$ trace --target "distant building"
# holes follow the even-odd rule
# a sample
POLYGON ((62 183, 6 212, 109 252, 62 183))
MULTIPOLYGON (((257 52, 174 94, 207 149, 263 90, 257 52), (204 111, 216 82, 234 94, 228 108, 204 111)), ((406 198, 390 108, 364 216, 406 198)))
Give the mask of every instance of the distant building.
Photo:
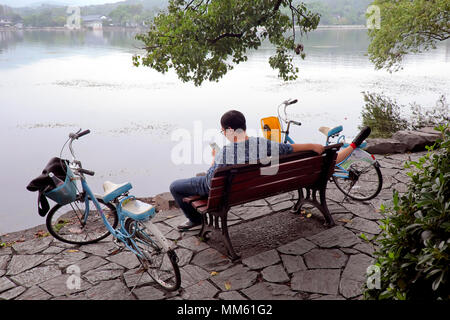
POLYGON ((103 27, 103 21, 107 20, 109 19, 105 16, 97 15, 88 15, 86 16, 82 16, 81 18, 83 26, 90 29, 97 30, 101 30, 103 27))
POLYGON ((6 19, 0 19, 0 27, 10 27, 14 24, 12 22, 6 19))

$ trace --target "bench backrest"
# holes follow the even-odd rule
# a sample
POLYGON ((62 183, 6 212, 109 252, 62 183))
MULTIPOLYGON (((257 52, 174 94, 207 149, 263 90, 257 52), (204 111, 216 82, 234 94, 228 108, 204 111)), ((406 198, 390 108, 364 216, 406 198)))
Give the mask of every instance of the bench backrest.
POLYGON ((335 163, 337 152, 342 144, 338 144, 325 147, 325 152, 321 156, 311 151, 293 153, 288 155, 280 156, 277 164, 246 164, 227 166, 217 169, 211 182, 211 187, 208 199, 207 210, 210 211, 219 210, 224 207, 229 207, 256 200, 305 187, 314 188, 326 187, 327 182, 334 170, 335 163))

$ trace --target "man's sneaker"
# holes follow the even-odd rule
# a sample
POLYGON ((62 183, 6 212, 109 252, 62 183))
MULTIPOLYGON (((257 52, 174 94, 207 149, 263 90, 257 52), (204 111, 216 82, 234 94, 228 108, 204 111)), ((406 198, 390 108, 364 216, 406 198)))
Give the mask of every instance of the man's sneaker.
POLYGON ((178 226, 178 230, 188 230, 198 226, 202 224, 200 223, 196 223, 189 220, 187 222, 183 224, 178 226))
POLYGON ((360 146, 366 138, 370 135, 371 131, 370 127, 366 126, 367 127, 364 127, 354 139, 352 142, 353 143, 354 143, 356 147, 360 146))

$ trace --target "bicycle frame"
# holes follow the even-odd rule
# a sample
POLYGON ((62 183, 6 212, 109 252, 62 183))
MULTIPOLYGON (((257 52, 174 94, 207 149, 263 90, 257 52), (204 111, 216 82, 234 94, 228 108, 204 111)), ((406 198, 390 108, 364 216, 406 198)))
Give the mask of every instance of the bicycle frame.
POLYGON ((85 178, 81 174, 80 177, 83 192, 86 194, 84 201, 85 201, 85 210, 84 215, 83 222, 86 223, 89 215, 90 210, 90 206, 89 202, 90 198, 94 204, 96 208, 100 213, 103 222, 108 230, 113 236, 119 240, 124 243, 124 245, 134 253, 142 257, 142 252, 137 252, 126 242, 129 241, 134 242, 131 235, 124 229, 125 216, 120 212, 120 208, 116 205, 116 210, 119 220, 120 230, 114 229, 108 221, 99 203, 94 194, 87 183, 85 178))
MULTIPOLYGON (((361 160, 366 162, 371 165, 377 165, 377 162, 373 156, 365 151, 359 148, 357 148, 350 153, 345 159, 335 165, 336 167, 335 171, 333 174, 333 176, 346 179, 349 179, 349 171, 346 169, 349 168, 353 162, 357 160, 361 160)), ((281 132, 284 136, 283 142, 293 144, 295 143, 293 139, 289 136, 289 132, 291 123, 299 124, 299 123, 292 121, 287 118, 286 111, 287 106, 292 102, 288 100, 279 105, 277 111, 282 131, 281 132), (284 104, 284 111, 285 117, 283 118, 280 113, 280 106, 284 104), (287 123, 287 127, 285 131, 283 129, 283 122, 287 123)), ((340 135, 336 143, 340 143, 343 139, 345 142, 345 135, 340 135)), ((325 145, 328 146, 330 142, 328 137, 325 145)))

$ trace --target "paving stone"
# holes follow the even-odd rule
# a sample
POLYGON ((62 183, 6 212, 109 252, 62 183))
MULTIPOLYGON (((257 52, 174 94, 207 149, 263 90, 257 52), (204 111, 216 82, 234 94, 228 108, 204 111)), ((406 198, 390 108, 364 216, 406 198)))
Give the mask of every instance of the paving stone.
POLYGON ((0 294, 0 300, 9 300, 13 299, 18 296, 26 290, 24 287, 19 286, 4 292, 0 294))
POLYGON ((301 291, 334 295, 338 293, 339 282, 340 278, 340 270, 336 269, 316 269, 314 270, 300 271, 293 274, 291 284, 291 288, 297 291, 301 291))
POLYGON ((43 251, 42 250, 42 254, 58 254, 64 250, 64 248, 56 246, 50 245, 52 246, 50 246, 46 249, 43 251))
POLYGON ((182 238, 182 234, 179 232, 175 230, 170 231, 169 233, 165 234, 165 237, 170 240, 178 240, 182 238))
POLYGON ((43 290, 37 286, 33 286, 27 290, 16 299, 19 300, 48 300, 52 297, 51 296, 43 290))
POLYGON ((353 218, 353 214, 349 213, 342 213, 340 214, 334 214, 333 216, 334 222, 335 220, 336 225, 343 225, 347 223, 353 218))
POLYGON ((257 278, 257 272, 251 271, 247 268, 240 264, 226 270, 211 278, 211 279, 222 291, 231 290, 240 290, 248 287, 255 283, 257 278))
POLYGON ((92 300, 135 300, 135 298, 130 294, 130 290, 120 281, 111 280, 109 281, 105 281, 87 290, 85 294, 86 298, 92 300))
POLYGON ((347 256, 341 251, 337 249, 314 249, 304 255, 304 259, 307 266, 311 269, 325 269, 340 268, 344 266, 347 260, 347 256))
POLYGON ((250 202, 243 204, 244 207, 252 207, 250 206, 258 207, 267 206, 268 204, 269 203, 264 200, 265 199, 262 199, 258 200, 250 202))
POLYGON ((223 292, 218 295, 219 299, 226 300, 248 300, 238 292, 236 291, 226 291, 228 292, 223 292))
POLYGON ((248 220, 257 218, 268 214, 273 212, 271 208, 268 206, 264 206, 266 207, 242 207, 238 209, 232 209, 231 212, 244 220, 248 220))
POLYGON ((118 264, 128 269, 133 269, 140 265, 139 261, 134 253, 128 251, 124 251, 112 256, 108 257, 107 260, 118 264))
POLYGON ((271 266, 264 268, 261 273, 264 280, 269 281, 267 282, 282 283, 289 281, 289 277, 281 264, 277 265, 271 266))
POLYGON ((37 266, 45 261, 46 261, 52 257, 51 255, 14 255, 9 263, 6 275, 16 275, 20 273, 30 269, 37 266))
POLYGON ((367 268, 373 263, 374 259, 364 254, 358 254, 356 255, 352 255, 349 259, 345 268, 342 274, 342 278, 346 278, 361 281, 365 281, 367 268))
POLYGON ((264 199, 268 202, 268 203, 272 205, 288 200, 292 200, 294 196, 294 193, 292 192, 287 192, 289 193, 285 193, 273 196, 264 199))
POLYGON ((303 238, 299 239, 279 247, 277 250, 282 253, 286 254, 297 255, 301 255, 309 251, 316 246, 311 242, 303 238))
POLYGON ((355 204, 347 202, 343 204, 348 210, 357 216, 358 216, 365 219, 374 220, 382 219, 383 217, 382 215, 376 212, 375 208, 370 205, 359 204, 355 204))
POLYGON ((82 273, 91 270, 108 263, 106 260, 97 256, 91 256, 89 257, 84 259, 77 262, 77 265, 80 269, 82 273))
POLYGON ((32 287, 35 285, 53 278, 57 276, 61 275, 61 271, 59 270, 57 266, 46 266, 42 267, 37 267, 21 273, 10 278, 14 281, 25 287, 32 287))
POLYGON ((210 247, 204 242, 202 241, 198 238, 199 237, 193 236, 185 238, 177 242, 178 246, 186 248, 194 252, 198 252, 208 248, 210 247))
POLYGON ((370 243, 365 242, 361 242, 353 247, 354 249, 358 250, 363 253, 367 254, 371 256, 374 252, 375 251, 374 246, 370 243))
POLYGON ((220 271, 229 268, 232 264, 228 258, 214 249, 210 248, 200 252, 195 255, 191 261, 191 264, 196 265, 210 272, 215 271, 220 271))
POLYGON ((294 206, 294 202, 289 200, 290 201, 285 201, 278 203, 274 205, 272 205, 272 210, 275 212, 282 211, 290 209, 294 206))
POLYGON ((8 255, 3 255, 5 256, 0 256, 0 270, 6 270, 7 265, 11 257, 8 255))
POLYGON ((91 283, 96 284, 101 281, 110 280, 115 279, 121 276, 123 272, 121 269, 102 269, 98 268, 96 269, 90 270, 82 277, 91 283))
POLYGON ((78 249, 67 249, 55 256, 51 256, 52 258, 47 261, 45 265, 52 265, 57 264, 59 268, 64 269, 62 268, 67 268, 68 266, 76 264, 79 261, 83 259, 87 256, 86 253, 83 252, 78 249))
POLYGON ((299 271, 303 270, 307 270, 307 268, 301 256, 284 255, 280 255, 283 262, 283 264, 286 270, 289 274, 299 271))
MULTIPOLYGON (((169 233, 174 230, 173 227, 170 226, 165 223, 161 223, 163 222, 159 223, 155 223, 155 225, 156 225, 163 235, 165 235, 169 233)), ((178 217, 179 219, 181 218, 179 217, 178 217)))
POLYGON ((326 248, 337 247, 349 247, 360 242, 360 239, 352 232, 344 227, 340 226, 335 226, 335 227, 328 229, 317 234, 307 238, 307 239, 311 241, 320 247, 326 248))
POLYGON ((17 243, 12 246, 13 250, 17 252, 19 254, 35 254, 40 252, 48 248, 53 239, 52 237, 46 237, 44 238, 38 238, 20 243, 17 243))
POLYGON ((352 218, 351 222, 347 223, 346 226, 347 227, 358 230, 359 231, 365 232, 373 234, 378 234, 382 231, 381 230, 379 226, 376 222, 361 218, 358 217, 353 219, 352 218))
POLYGON ((0 256, 8 255, 12 254, 12 250, 11 247, 0 247, 0 256))
POLYGON ((210 273, 197 266, 191 265, 187 265, 181 268, 180 269, 181 279, 182 279, 181 283, 181 287, 184 288, 188 287, 197 283, 203 280, 204 280, 208 279, 211 275, 210 273))
POLYGON ((346 278, 342 278, 340 282, 340 293, 346 298, 352 298, 362 294, 363 293, 363 289, 364 281, 359 281, 351 279, 346 278))
POLYGON ((138 288, 133 291, 133 292, 139 300, 159 300, 164 299, 165 295, 162 291, 150 286, 146 286, 144 287, 138 288))
POLYGON ((0 277, 0 292, 2 292, 10 289, 15 287, 17 285, 15 284, 7 278, 6 277, 2 277, 1 279, 0 277))
POLYGON ((182 298, 186 300, 202 300, 206 298, 210 298, 215 296, 219 291, 215 286, 208 282, 208 280, 204 280, 197 283, 191 286, 186 288, 184 294, 183 292, 182 298))
MULTIPOLYGON (((182 216, 178 216, 165 220, 164 222, 174 229, 178 228, 176 227, 178 226, 185 223, 187 220, 187 219, 183 214, 182 216)), ((160 228, 159 224, 158 223, 158 228, 160 228)), ((169 232, 168 230, 167 232, 169 232)))
POLYGON ((97 256, 104 257, 108 257, 117 247, 114 243, 110 241, 105 242, 101 242, 92 244, 85 245, 80 248, 83 252, 89 253, 97 256))
POLYGON ((259 269, 278 263, 280 260, 280 258, 276 250, 270 250, 248 258, 243 259, 242 262, 245 265, 254 270, 259 269))
POLYGON ((350 255, 351 254, 358 254, 361 252, 357 250, 352 248, 341 248, 340 250, 345 253, 350 255))
POLYGON ((141 272, 140 269, 135 269, 127 271, 123 274, 126 285, 130 288, 131 288, 137 285, 142 286, 140 285, 145 285, 150 284, 155 282, 147 272, 141 272))
POLYGON ((178 257, 178 266, 181 267, 185 266, 186 265, 191 261, 193 254, 194 253, 190 250, 183 248, 176 248, 175 251, 178 257))
POLYGON ((287 285, 283 285, 270 283, 261 282, 241 291, 244 294, 252 300, 294 300, 295 292, 291 291, 287 285))
POLYGON ((56 297, 60 296, 64 296, 83 291, 91 287, 91 286, 88 282, 81 279, 80 284, 80 288, 68 288, 68 282, 71 283, 69 277, 72 276, 77 276, 74 274, 63 274, 58 276, 37 285, 40 286, 39 287, 49 293, 53 296, 56 297))

